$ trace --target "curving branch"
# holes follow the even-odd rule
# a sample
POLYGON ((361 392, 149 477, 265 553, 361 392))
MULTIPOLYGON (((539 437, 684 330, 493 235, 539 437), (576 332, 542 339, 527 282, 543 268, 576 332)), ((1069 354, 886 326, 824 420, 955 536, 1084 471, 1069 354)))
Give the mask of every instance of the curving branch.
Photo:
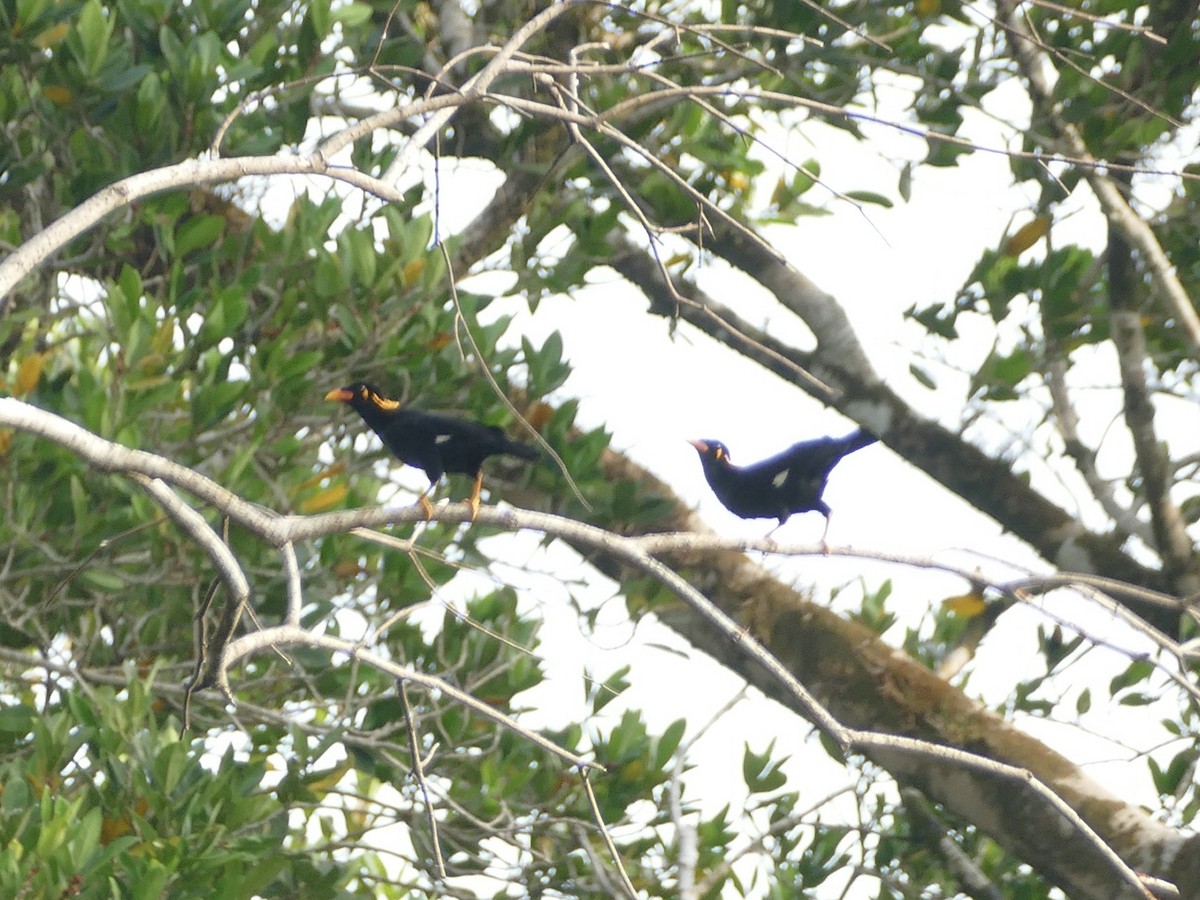
POLYGON ((407 683, 404 678, 396 678, 396 687, 403 709, 411 761, 411 771, 421 796, 431 843, 431 851, 439 879, 446 880, 447 873, 441 845, 438 823, 425 770, 426 761, 422 754, 416 720, 408 694, 407 683))
POLYGON ((1050 396, 1053 421, 1063 441, 1065 451, 1086 483, 1092 495, 1121 534, 1135 536, 1149 544, 1153 538, 1152 530, 1127 506, 1118 500, 1112 482, 1101 477, 1096 465, 1096 451, 1085 443, 1079 432, 1079 417, 1067 386, 1068 356, 1051 336, 1052 330, 1043 318, 1043 333, 1046 337, 1046 385, 1050 396))
POLYGON ((944 863, 970 897, 976 900, 1003 900, 1003 894, 961 847, 945 833, 945 829, 921 792, 912 788, 903 788, 900 792, 901 800, 908 814, 913 838, 918 842, 925 845, 942 858, 944 863))
POLYGON ((0 313, 4 312, 18 284, 69 242, 87 231, 112 212, 124 208, 136 200, 170 190, 217 182, 226 182, 249 176, 282 175, 322 175, 354 186, 388 201, 399 202, 403 195, 393 187, 354 168, 330 165, 321 151, 306 156, 241 157, 224 159, 195 159, 133 175, 109 185, 26 241, 0 262, 0 313))

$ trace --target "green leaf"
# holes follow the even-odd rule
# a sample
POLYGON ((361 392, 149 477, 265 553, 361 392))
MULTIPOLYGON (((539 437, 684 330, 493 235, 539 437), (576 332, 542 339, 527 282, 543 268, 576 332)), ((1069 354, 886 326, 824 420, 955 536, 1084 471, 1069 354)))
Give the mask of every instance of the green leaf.
POLYGON ((175 251, 178 256, 185 256, 195 251, 212 245, 225 229, 226 221, 224 217, 216 215, 199 215, 186 220, 178 227, 175 239, 175 251))
POLYGON ((214 298, 207 314, 199 336, 201 346, 208 347, 217 344, 224 338, 234 336, 245 321, 249 311, 248 301, 241 287, 236 284, 220 291, 214 298))
POLYGON ((94 77, 98 75, 106 59, 113 26, 112 18, 104 14, 103 8, 97 0, 88 0, 80 10, 75 32, 82 55, 81 64, 87 77, 94 77))
POLYGON ((52 0, 18 0, 16 5, 17 19, 16 24, 25 32, 41 25, 41 20, 51 5, 52 0))
POLYGON ((1084 688, 1077 697, 1076 706, 1076 710, 1077 714, 1082 716, 1090 710, 1091 706, 1091 693, 1090 688, 1084 688))
POLYGON ((883 195, 873 192, 861 190, 852 190, 843 193, 843 197, 862 203, 878 205, 886 208, 890 208, 894 205, 891 199, 883 195))
POLYGON ((817 183, 821 173, 820 161, 815 158, 810 158, 801 164, 793 176, 790 185, 793 199, 806 192, 817 183))
POLYGON ((122 592, 127 586, 125 580, 112 572, 95 568, 90 568, 82 571, 78 577, 79 583, 89 589, 102 594, 116 595, 122 592))
POLYGON ((1154 671, 1154 664, 1149 660, 1134 660, 1123 672, 1112 679, 1109 686, 1110 694, 1115 696, 1119 692, 1149 679, 1154 671))
POLYGON ((593 714, 600 712, 603 708, 622 694, 630 685, 627 678, 632 666, 626 665, 619 669, 602 682, 593 685, 591 689, 592 697, 592 710, 593 714))
POLYGON ((5 732, 17 734, 28 734, 39 717, 37 713, 29 707, 22 704, 13 706, 0 706, 0 732, 5 732))
POLYGON ((308 15, 314 34, 318 40, 322 40, 329 35, 331 26, 330 5, 329 0, 311 0, 308 4, 308 15))
POLYGON ((141 314, 141 299, 143 295, 143 285, 138 272, 126 263, 122 267, 117 284, 109 289, 107 298, 109 312, 116 330, 122 336, 127 334, 141 314))
POLYGON ((1148 758, 1148 764, 1155 787, 1159 794, 1168 797, 1173 797, 1179 795, 1181 785, 1186 777, 1190 783, 1193 777, 1197 759, 1200 753, 1196 748, 1190 747, 1176 754, 1165 768, 1160 768, 1153 757, 1148 758))
MULTIPOLYGON (((27 780, 19 778, 6 780, 4 790, 0 795, 0 811, 19 814, 26 814, 33 807, 36 798, 27 780)), ((0 709, 0 732, 10 730, 3 725, 4 711, 0 709)))
POLYGON ((77 870, 83 870, 90 860, 99 845, 102 820, 101 810, 97 807, 92 807, 74 825, 68 844, 68 853, 71 866, 77 870))
POLYGON ((116 94, 128 92, 141 83, 147 75, 152 74, 153 70, 147 65, 141 65, 126 69, 111 69, 101 78, 100 87, 105 91, 116 94))
POLYGON ((159 31, 159 48, 171 71, 180 73, 185 70, 187 63, 187 51, 180 39, 164 24, 159 31))
POLYGON ((153 133, 161 125, 161 117, 166 109, 168 97, 158 73, 152 71, 140 81, 135 101, 135 124, 144 133, 153 133))
POLYGON ((910 363, 908 367, 908 371, 918 383, 930 390, 936 390, 937 386, 936 382, 932 376, 922 367, 914 363, 910 363))
POLYGON ((905 312, 905 316, 922 325, 931 334, 950 340, 959 337, 956 327, 957 313, 951 308, 938 305, 919 309, 915 306, 911 307, 905 312))
POLYGON ((787 778, 780 767, 786 759, 777 760, 771 759, 775 741, 773 739, 762 754, 757 754, 751 751, 748 743, 744 745, 743 766, 743 778, 750 793, 764 793, 778 790, 786 784, 787 778))
POLYGON ((680 718, 671 723, 664 731, 657 743, 654 763, 658 769, 664 769, 679 746, 686 730, 686 719, 680 718))
POLYGON ((905 163, 901 170, 898 182, 898 193, 905 202, 911 201, 912 188, 913 166, 911 161, 905 163))
POLYGON ((74 519, 77 528, 82 528, 83 524, 89 521, 91 501, 88 492, 79 476, 73 472, 70 476, 69 489, 74 519))
MULTIPOLYGON (((32 635, 0 620, 0 646, 12 649, 22 650, 35 646, 38 642, 32 635)), ((0 725, 0 731, 5 730, 0 725)))
POLYGON ((1147 706, 1157 701, 1159 696, 1139 691, 1130 691, 1123 694, 1118 698, 1118 702, 1123 705, 1130 706, 1147 706))
POLYGON ((229 415, 238 404, 245 391, 246 382, 218 382, 198 388, 192 398, 192 417, 194 427, 199 430, 208 429, 229 415))
POLYGON ((365 3, 352 2, 340 5, 332 14, 333 21, 339 23, 348 28, 357 28, 366 24, 370 21, 373 10, 371 6, 365 3))

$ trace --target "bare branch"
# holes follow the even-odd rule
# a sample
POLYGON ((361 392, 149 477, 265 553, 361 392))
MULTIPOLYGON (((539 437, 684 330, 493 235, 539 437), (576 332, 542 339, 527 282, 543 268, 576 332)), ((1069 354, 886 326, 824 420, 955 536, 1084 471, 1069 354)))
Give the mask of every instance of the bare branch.
MULTIPOLYGON (((1118 501, 1112 485, 1101 477, 1096 467, 1096 452, 1085 444, 1078 431, 1079 419, 1067 385, 1068 359, 1050 336, 1051 330, 1043 320, 1043 331, 1047 336, 1046 384, 1050 394, 1053 420, 1064 442, 1066 452, 1087 484, 1093 496, 1123 534, 1134 535, 1148 543, 1153 539, 1152 531, 1133 511, 1118 501)), ((1044 314, 1045 304, 1040 306, 1044 314)))
POLYGON ((620 878, 620 884, 626 895, 631 900, 636 900, 640 896, 633 886, 626 871, 619 852, 615 845, 604 821, 593 789, 590 782, 589 773, 585 770, 581 770, 580 775, 592 814, 620 878))
POLYGON ((299 625, 301 612, 303 605, 301 577, 294 545, 290 542, 286 542, 281 548, 286 584, 286 608, 284 622, 289 625, 299 625))
POLYGON ((231 600, 244 604, 250 593, 249 584, 239 563, 225 543, 193 508, 184 503, 174 491, 162 480, 134 473, 132 477, 155 499, 169 517, 206 553, 226 585, 231 600))
POLYGON ((84 233, 110 213, 127 206, 135 200, 169 190, 216 182, 224 182, 257 175, 321 175, 350 184, 390 202, 398 202, 403 195, 386 183, 352 168, 328 165, 325 155, 319 152, 305 157, 279 156, 192 160, 136 174, 109 185, 26 241, 0 262, 0 313, 6 308, 14 288, 24 279, 70 241, 84 233))
POLYGON ((444 880, 447 876, 445 864, 441 849, 438 825, 424 771, 424 765, 416 723, 407 689, 407 682, 402 678, 398 678, 395 683, 403 708, 411 758, 411 768, 413 776, 422 795, 426 815, 426 819, 430 832, 432 851, 439 878, 444 880))
MULTIPOLYGON (((468 97, 484 94, 496 78, 505 73, 508 63, 531 38, 560 16, 591 0, 560 0, 534 16, 514 33, 504 45, 497 50, 492 60, 462 86, 461 94, 468 97)), ((408 141, 384 174, 384 181, 393 182, 400 172, 406 171, 415 162, 416 156, 448 122, 455 112, 452 107, 435 112, 408 141)), ((369 126, 368 132, 375 129, 369 126)))
POLYGON ((900 792, 901 799, 913 825, 912 830, 914 838, 929 846, 942 858, 950 872, 954 874, 966 893, 976 900, 1004 900, 1003 895, 998 888, 979 868, 960 846, 944 833, 944 829, 921 792, 911 788, 902 788, 900 792))
POLYGON ((494 723, 512 731, 575 767, 604 770, 601 766, 559 747, 536 732, 526 728, 505 714, 441 679, 427 674, 409 666, 404 666, 364 648, 359 643, 289 625, 279 625, 241 636, 230 643, 224 657, 225 664, 230 667, 245 659, 263 651, 292 646, 306 646, 343 654, 352 659, 359 660, 396 679, 417 684, 442 694, 494 723))

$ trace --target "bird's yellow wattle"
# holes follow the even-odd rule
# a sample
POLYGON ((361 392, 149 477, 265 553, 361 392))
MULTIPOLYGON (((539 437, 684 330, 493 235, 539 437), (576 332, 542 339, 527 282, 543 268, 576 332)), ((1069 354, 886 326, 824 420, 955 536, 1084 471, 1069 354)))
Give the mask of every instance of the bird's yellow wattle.
POLYGON ((401 405, 399 401, 383 397, 383 396, 373 392, 369 394, 369 398, 374 405, 381 410, 390 412, 399 409, 401 405))

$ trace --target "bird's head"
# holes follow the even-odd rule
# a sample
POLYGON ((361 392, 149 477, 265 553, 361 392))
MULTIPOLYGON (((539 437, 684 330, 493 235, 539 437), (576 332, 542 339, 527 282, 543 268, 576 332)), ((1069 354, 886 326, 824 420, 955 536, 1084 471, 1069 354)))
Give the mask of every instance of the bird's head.
POLYGON ((722 442, 710 439, 699 439, 688 441, 698 452, 703 463, 715 463, 725 465, 730 465, 731 461, 728 449, 722 442))
POLYGON ((332 390, 325 395, 325 400, 343 402, 348 404, 360 412, 369 411, 391 412, 400 408, 400 402, 386 397, 372 385, 366 382, 357 382, 332 390))

